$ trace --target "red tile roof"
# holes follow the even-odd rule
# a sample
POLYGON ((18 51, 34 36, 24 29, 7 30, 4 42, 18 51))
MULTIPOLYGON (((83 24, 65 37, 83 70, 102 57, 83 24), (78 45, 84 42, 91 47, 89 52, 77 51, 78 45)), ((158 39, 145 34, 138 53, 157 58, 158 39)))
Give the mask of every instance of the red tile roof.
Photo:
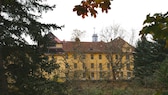
POLYGON ((119 37, 115 39, 110 42, 107 43, 107 47, 112 47, 110 48, 114 51, 112 52, 118 52, 122 50, 120 49, 122 49, 124 44, 128 44, 133 50, 134 48, 134 47, 121 38, 119 37))
POLYGON ((106 43, 102 41, 98 42, 77 42, 73 41, 63 42, 63 50, 66 52, 73 52, 79 50, 77 51, 84 52, 97 52, 101 53, 108 52, 110 48, 111 53, 112 52, 117 52, 121 51, 122 48, 125 43, 126 43, 129 45, 130 45, 131 49, 132 48, 134 47, 129 44, 125 41, 124 40, 120 38, 117 38, 115 39, 110 42, 106 43))
POLYGON ((74 41, 60 41, 55 35, 50 32, 48 35, 48 36, 51 40, 53 42, 56 44, 58 43, 62 43, 63 45, 63 51, 61 52, 73 52, 77 51, 84 52, 88 52, 92 53, 90 52, 96 53, 94 52, 100 53, 109 52, 110 49, 110 52, 118 52, 122 50, 124 44, 127 43, 131 48, 135 48, 132 46, 124 40, 123 39, 119 37, 115 39, 110 42, 106 43, 102 41, 98 42, 80 42, 80 40, 74 41))
POLYGON ((78 50, 82 52, 104 52, 105 48, 105 43, 103 42, 77 42, 67 41, 69 42, 64 42, 63 45, 63 50, 66 52, 72 52, 78 50))

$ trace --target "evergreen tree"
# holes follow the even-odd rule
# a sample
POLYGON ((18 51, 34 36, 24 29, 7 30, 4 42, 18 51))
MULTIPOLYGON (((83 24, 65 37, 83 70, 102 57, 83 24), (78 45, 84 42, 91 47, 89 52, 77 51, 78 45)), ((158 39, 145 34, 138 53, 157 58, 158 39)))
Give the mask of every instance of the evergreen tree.
POLYGON ((157 79, 160 85, 161 85, 160 89, 167 88, 168 86, 168 77, 167 76, 168 72, 168 68, 167 70, 168 66, 168 58, 164 58, 166 59, 164 60, 160 63, 160 67, 156 72, 157 79))
POLYGON ((137 47, 135 48, 134 61, 134 70, 135 78, 141 79, 142 81, 145 77, 149 77, 153 75, 153 74, 159 66, 158 62, 160 62, 164 60, 165 58, 165 54, 163 53, 163 49, 162 45, 157 42, 152 42, 148 41, 145 37, 142 37, 141 41, 138 41, 137 43, 137 47))
POLYGON ((47 62, 47 58, 41 56, 43 51, 39 51, 39 44, 45 46, 46 41, 47 41, 44 36, 52 29, 61 29, 61 27, 60 27, 55 24, 45 24, 38 21, 38 19, 42 17, 41 16, 42 12, 46 12, 53 9, 56 6, 50 6, 44 3, 45 0, 0 0, 0 31, 1 29, 0 36, 0 87, 0 91, 1 95, 43 95, 50 92, 54 91, 53 86, 50 86, 46 87, 47 85, 52 83, 52 85, 58 86, 58 83, 52 81, 46 80, 43 75, 42 77, 41 70, 48 71, 46 66, 48 67, 54 66, 49 71, 55 70, 54 65, 47 62), (31 46, 29 45, 24 36, 24 35, 28 35, 34 41, 38 43, 37 45, 31 46))

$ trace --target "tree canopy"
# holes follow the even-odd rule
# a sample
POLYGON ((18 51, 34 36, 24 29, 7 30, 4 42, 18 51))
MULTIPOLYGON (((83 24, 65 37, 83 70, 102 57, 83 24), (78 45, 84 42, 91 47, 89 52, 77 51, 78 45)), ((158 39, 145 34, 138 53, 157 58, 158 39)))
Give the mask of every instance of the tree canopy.
MULTIPOLYGON (((144 35, 151 34, 153 36, 154 40, 160 40, 158 39, 167 40, 168 42, 168 12, 163 14, 161 13, 157 13, 152 16, 149 14, 146 16, 146 20, 144 22, 144 26, 140 32, 140 35, 144 35)), ((166 43, 166 47, 168 47, 168 43, 166 43)))
POLYGON ((25 35, 29 35, 33 41, 37 41, 37 42, 41 40, 43 36, 42 33, 48 33, 52 27, 53 29, 62 28, 54 24, 44 24, 36 20, 40 18, 41 18, 41 14, 43 11, 48 12, 46 11, 51 10, 56 6, 50 6, 42 3, 44 0, 5 0, 1 0, 0 5, 0 29, 3 30, 0 34, 1 39, 0 42, 1 45, 17 45, 27 43, 25 39, 26 38, 22 36, 25 35))
POLYGON ((135 77, 136 79, 140 79, 141 83, 142 81, 143 83, 145 78, 153 76, 153 75, 155 72, 159 67, 159 62, 162 62, 165 58, 166 57, 164 49, 164 44, 161 44, 161 42, 152 42, 148 41, 144 36, 141 40, 137 42, 137 47, 135 48, 134 59, 134 71, 135 77))
MULTIPOLYGON (((38 21, 38 20, 43 15, 41 15, 43 11, 46 12, 55 8, 55 5, 51 6, 44 4, 43 0, 0 0, 0 31, 1 29, 0 36, 0 70, 0 89, 1 95, 34 95, 32 94, 38 95, 42 95, 51 92, 52 88, 52 86, 47 86, 51 82, 48 80, 43 76, 41 71, 45 71, 49 73, 54 69, 58 69, 53 67, 55 66, 54 65, 48 62, 46 57, 42 56, 43 54, 39 46, 46 43, 47 41, 45 35, 53 29, 61 29, 61 26, 57 26, 56 24, 45 24, 38 21), (26 36, 30 36, 30 38, 34 41, 38 43, 37 45, 29 45, 29 44, 26 40, 26 36)), ((56 86, 56 82, 52 85, 56 86)))

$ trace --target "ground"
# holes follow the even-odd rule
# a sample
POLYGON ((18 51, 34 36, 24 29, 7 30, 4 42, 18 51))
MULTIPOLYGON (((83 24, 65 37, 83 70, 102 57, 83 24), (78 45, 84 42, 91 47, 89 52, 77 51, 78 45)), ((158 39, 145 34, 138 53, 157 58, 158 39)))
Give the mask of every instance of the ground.
POLYGON ((68 89, 69 95, 156 95, 157 91, 156 89, 147 88, 139 86, 135 82, 131 81, 71 81, 70 83, 69 81, 68 89))

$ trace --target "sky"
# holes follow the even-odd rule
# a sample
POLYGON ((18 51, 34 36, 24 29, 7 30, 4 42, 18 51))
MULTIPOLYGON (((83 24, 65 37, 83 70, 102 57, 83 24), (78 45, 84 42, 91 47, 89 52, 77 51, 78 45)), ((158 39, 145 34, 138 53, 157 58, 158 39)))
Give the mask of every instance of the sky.
MULTIPOLYGON (((97 33, 99 37, 100 32, 103 28, 117 24, 125 30, 126 30, 126 36, 127 40, 128 40, 131 34, 131 30, 135 30, 136 39, 135 40, 138 38, 139 31, 141 30, 143 26, 143 22, 148 14, 150 13, 152 15, 155 13, 166 13, 168 10, 168 0, 113 0, 111 6, 111 10, 106 14, 107 13, 103 13, 99 10, 96 18, 90 16, 83 19, 81 16, 77 16, 76 12, 73 12, 73 10, 74 6, 80 4, 81 0, 48 0, 47 2, 50 4, 56 4, 56 8, 52 11, 46 12, 48 13, 43 13, 43 18, 39 21, 46 23, 54 23, 58 25, 65 25, 65 27, 61 29, 63 30, 58 30, 52 31, 53 34, 61 40, 70 41, 71 35, 72 37, 72 32, 74 29, 78 29, 82 31, 86 31, 85 35, 81 38, 81 41, 92 41, 92 37, 93 33, 97 33)), ((100 37, 97 39, 101 40, 100 37)))

